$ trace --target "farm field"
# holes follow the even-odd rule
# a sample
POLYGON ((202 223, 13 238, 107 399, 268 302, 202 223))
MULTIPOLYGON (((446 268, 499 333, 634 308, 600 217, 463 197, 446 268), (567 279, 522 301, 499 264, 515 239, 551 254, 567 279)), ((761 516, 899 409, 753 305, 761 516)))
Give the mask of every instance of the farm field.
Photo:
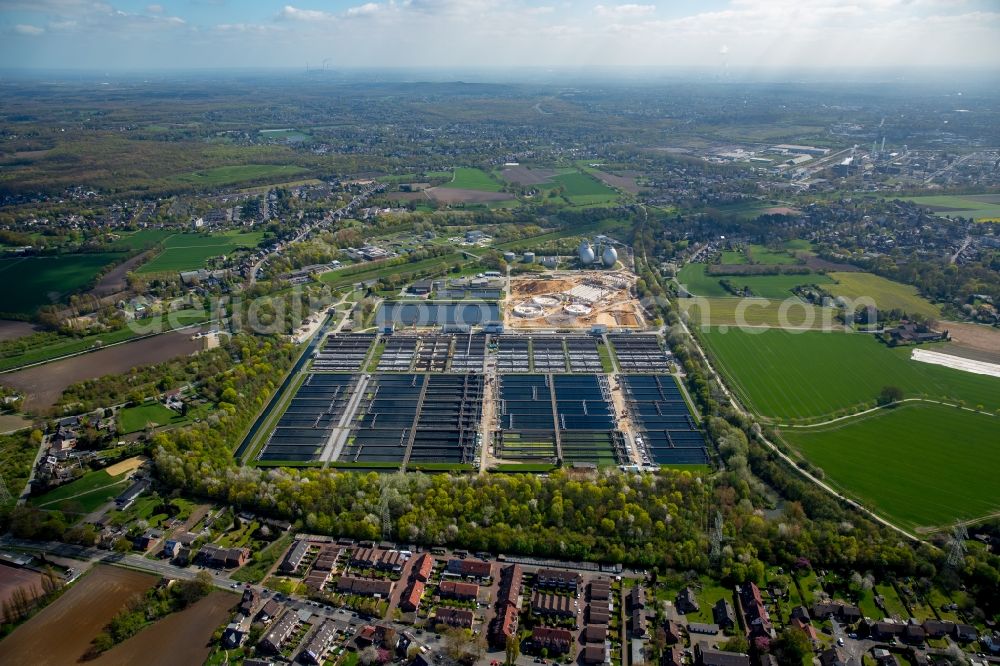
POLYGON ((909 314, 918 314, 933 318, 940 317, 940 309, 919 295, 915 287, 895 282, 874 274, 861 272, 832 272, 827 275, 837 282, 823 287, 834 295, 852 299, 871 297, 881 310, 901 309, 909 314))
POLYGON ((617 192, 592 176, 576 171, 564 173, 554 177, 551 181, 554 185, 562 188, 564 197, 573 205, 601 204, 616 200, 618 196, 617 192))
POLYGON ((750 249, 751 257, 755 263, 769 265, 785 265, 798 263, 797 259, 786 251, 780 250, 773 250, 761 245, 752 245, 750 249))
POLYGON ((749 275, 715 276, 706 274, 706 265, 698 263, 685 265, 677 275, 677 281, 693 295, 711 298, 731 298, 732 294, 723 288, 719 282, 722 279, 728 279, 738 287, 748 286, 755 296, 768 299, 782 299, 795 297, 791 290, 795 287, 808 284, 826 285, 832 282, 831 278, 821 274, 791 275, 749 275))
POLYGON ((124 253, 94 253, 88 254, 0 259, 0 279, 9 285, 16 284, 18 289, 4 289, 0 295, 0 312, 27 315, 34 313, 40 306, 60 302, 69 294, 83 289, 93 282, 102 268, 124 257, 124 253))
POLYGON ((901 388, 906 397, 923 397, 953 401, 963 400, 968 407, 983 405, 983 409, 991 412, 1000 409, 1000 379, 909 360, 910 348, 889 349, 869 335, 856 333, 805 331, 800 332, 775 329, 743 330, 732 328, 725 332, 714 328, 699 333, 717 368, 745 406, 761 416, 781 420, 816 420, 840 415, 843 411, 866 405, 871 407, 882 388, 890 384, 901 388))
POLYGON ((912 528, 944 526, 958 519, 974 519, 1000 509, 1000 489, 994 470, 1000 468, 1000 417, 982 415, 927 403, 910 403, 842 423, 808 430, 784 429, 781 435, 811 462, 824 470, 828 481, 895 520, 912 528))
POLYGON ((176 175, 168 178, 168 182, 199 187, 217 187, 247 181, 268 178, 287 178, 305 172, 304 168, 295 166, 283 165, 249 164, 233 166, 223 166, 176 175))
POLYGON ((25 394, 24 411, 43 411, 54 405, 67 387, 73 383, 106 375, 124 372, 134 367, 164 361, 178 356, 189 355, 201 349, 201 341, 191 340, 192 330, 170 332, 76 356, 0 375, 0 383, 16 388, 25 394))
POLYGON ((462 189, 475 190, 487 192, 498 192, 502 190, 502 185, 481 169, 473 168, 459 167, 454 170, 453 180, 446 184, 446 188, 453 189, 462 189))
POLYGON ((994 194, 984 194, 980 195, 940 195, 909 197, 904 200, 928 207, 933 211, 944 215, 971 218, 975 220, 1000 219, 1000 195, 994 194))
POLYGON ((124 248, 130 250, 139 250, 153 247, 178 232, 165 229, 142 229, 137 231, 124 234, 116 241, 113 242, 115 246, 124 248))
POLYGON ((142 594, 156 583, 157 578, 148 574, 110 566, 98 565, 62 596, 16 629, 0 643, 0 664, 31 664, 35 666, 58 666, 78 663, 84 655, 93 639, 134 594, 142 594))
POLYGON ((822 308, 803 301, 772 300, 760 298, 748 299, 730 297, 728 298, 688 298, 678 299, 679 306, 689 317, 688 325, 701 327, 746 325, 754 327, 759 326, 818 329, 835 327, 843 328, 834 318, 834 310, 830 308, 822 308), (782 309, 784 302, 784 313, 782 317, 782 309))
POLYGON ((229 254, 239 248, 254 248, 263 240, 264 232, 226 232, 219 234, 178 234, 171 236, 164 241, 162 251, 151 260, 139 268, 137 272, 143 274, 195 270, 202 268, 210 258, 229 254))
POLYGON ((177 327, 209 321, 210 315, 201 310, 178 310, 159 320, 151 318, 142 321, 142 326, 133 330, 127 327, 108 332, 78 337, 62 337, 30 347, 23 348, 0 358, 0 371, 7 370, 45 361, 63 356, 97 349, 112 344, 126 341, 155 331, 154 326, 158 321, 162 331, 172 330, 171 318, 177 327))
POLYGON ((144 430, 149 422, 159 426, 166 425, 186 420, 180 414, 158 403, 149 403, 138 406, 126 408, 119 413, 119 422, 123 433, 127 434, 144 430))
POLYGON ((146 666, 170 666, 174 664, 202 664, 211 652, 210 645, 213 633, 228 617, 229 611, 239 599, 235 594, 216 589, 183 611, 170 614, 108 651, 92 662, 93 666, 108 666, 140 663, 146 666))

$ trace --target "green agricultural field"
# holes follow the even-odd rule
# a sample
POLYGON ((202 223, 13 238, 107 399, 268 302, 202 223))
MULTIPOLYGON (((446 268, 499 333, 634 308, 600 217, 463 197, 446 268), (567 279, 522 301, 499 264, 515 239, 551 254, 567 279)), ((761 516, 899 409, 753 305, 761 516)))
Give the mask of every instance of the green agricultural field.
POLYGON ((493 192, 498 192, 502 190, 502 185, 485 172, 476 168, 471 168, 459 167, 454 170, 453 179, 452 181, 443 185, 442 187, 493 192))
POLYGON ((836 332, 800 332, 775 329, 743 330, 732 328, 725 332, 715 329, 698 333, 719 370, 744 404, 759 415, 779 420, 818 420, 861 406, 872 406, 882 388, 888 385, 900 387, 907 397, 925 397, 950 401, 963 400, 970 408, 981 404, 986 411, 1000 410, 1000 378, 974 374, 910 360, 910 348, 890 349, 868 334, 836 332))
POLYGON ((576 171, 569 173, 562 174, 554 177, 551 182, 556 186, 562 188, 562 194, 573 205, 601 204, 615 201, 619 196, 617 192, 592 176, 576 171))
POLYGON ((771 300, 759 298, 688 298, 678 299, 678 303, 682 311, 688 314, 690 326, 704 327, 744 325, 754 327, 759 326, 818 329, 829 329, 835 326, 844 327, 834 319, 835 311, 831 308, 822 308, 798 299, 792 300, 771 300))
POLYGON ((827 275, 837 282, 823 287, 833 295, 853 299, 868 297, 873 299, 878 307, 883 310, 900 309, 910 314, 918 314, 933 318, 940 317, 940 309, 919 295, 915 287, 895 282, 874 274, 859 272, 834 272, 827 275))
POLYGON ((788 252, 780 250, 776 251, 761 245, 751 245, 750 251, 753 262, 757 264, 774 265, 785 265, 798 263, 798 260, 788 252))
POLYGON ((930 208, 935 212, 946 216, 972 218, 977 221, 1000 220, 1000 194, 983 194, 981 195, 941 195, 910 197, 905 200, 930 208))
POLYGON ((456 263, 462 263, 468 260, 463 255, 456 253, 425 259, 419 261, 388 265, 384 262, 373 262, 369 264, 360 264, 344 270, 329 271, 321 274, 319 279, 334 289, 354 284, 363 281, 374 280, 391 275, 409 276, 422 271, 438 271, 443 272, 456 263))
POLYGON ((124 257, 124 253, 95 253, 86 254, 0 259, 0 280, 9 286, 0 293, 0 313, 29 315, 35 312, 40 306, 62 302, 69 295, 85 288, 95 281, 101 269, 124 257), (16 289, 8 287, 16 284, 16 289))
POLYGON ((285 165, 249 164, 234 166, 222 166, 173 176, 167 180, 173 183, 198 187, 218 187, 247 181, 276 178, 287 178, 305 172, 303 167, 285 165))
POLYGON ((178 232, 164 229, 144 229, 124 234, 117 240, 113 244, 116 248, 120 247, 131 251, 142 250, 154 247, 178 232))
POLYGON ((55 489, 41 496, 30 500, 30 504, 38 508, 56 510, 71 513, 85 513, 95 510, 103 504, 122 492, 128 487, 129 481, 124 474, 114 477, 110 476, 104 469, 87 473, 78 479, 55 489))
POLYGON ((123 433, 127 434, 144 430, 149 423, 159 426, 182 422, 186 419, 176 412, 158 403, 151 403, 123 409, 119 414, 119 423, 123 433))
POLYGON ((254 232, 244 233, 232 231, 218 234, 187 233, 173 235, 164 241, 162 251, 151 260, 139 268, 137 272, 143 274, 196 270, 204 267, 208 260, 218 256, 227 255, 240 248, 254 248, 264 239, 264 232, 254 232))
POLYGON ((910 403, 826 427, 782 430, 782 437, 813 463, 823 469, 828 480, 847 493, 904 525, 915 528, 944 526, 958 519, 972 519, 1000 510, 1000 498, 995 471, 1000 467, 1000 417, 982 415, 927 403, 910 403))
POLYGON ((738 287, 748 286, 756 297, 771 299, 781 299, 793 297, 792 289, 800 285, 815 284, 825 286, 833 281, 824 274, 736 275, 713 276, 706 273, 706 264, 686 264, 678 274, 677 281, 686 287, 691 294, 709 298, 721 298, 732 297, 732 294, 721 286, 720 280, 727 279, 738 287))

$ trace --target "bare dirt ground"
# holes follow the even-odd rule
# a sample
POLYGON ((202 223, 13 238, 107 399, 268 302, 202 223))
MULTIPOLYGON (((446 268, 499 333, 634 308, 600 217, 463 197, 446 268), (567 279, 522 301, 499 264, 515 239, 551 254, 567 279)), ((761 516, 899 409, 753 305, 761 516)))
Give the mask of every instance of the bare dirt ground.
POLYGON ((634 195, 639 193, 639 187, 636 181, 636 177, 627 175, 617 175, 597 170, 591 172, 601 181, 610 186, 630 194, 634 195))
POLYGON ((4 565, 0 565, 0 619, 4 618, 2 610, 18 588, 22 589, 29 599, 34 599, 42 595, 42 575, 36 571, 4 565))
POLYGON ((1000 362, 1000 329, 984 325, 958 322, 942 321, 937 328, 949 331, 951 338, 951 343, 939 351, 990 362, 1000 362))
POLYGON ((147 252, 135 256, 121 263, 102 277, 88 293, 98 298, 102 298, 122 291, 126 289, 126 279, 127 273, 133 271, 142 263, 150 257, 151 253, 147 252))
POLYGON ((845 272, 860 272, 860 268, 851 264, 841 263, 829 261, 816 256, 808 252, 800 252, 795 255, 804 260, 807 267, 814 271, 845 272))
POLYGON ((561 273, 547 277, 530 277, 514 278, 511 282, 511 297, 505 306, 505 321, 512 329, 535 330, 556 328, 587 329, 599 323, 610 328, 641 328, 646 325, 639 304, 631 295, 628 289, 616 289, 613 285, 613 278, 623 278, 629 286, 635 285, 635 276, 625 271, 608 272, 602 271, 580 271, 568 273, 561 273), (562 294, 578 286, 599 284, 606 281, 603 286, 611 291, 601 301, 594 303, 590 314, 577 316, 566 313, 563 306, 571 300, 545 309, 545 315, 535 318, 525 318, 514 315, 513 307, 531 300, 533 296, 562 294))
POLYGON ((228 617, 229 611, 238 601, 236 595, 216 590, 183 611, 172 614, 141 631, 131 638, 111 649, 92 662, 96 666, 130 666, 137 663, 146 666, 172 666, 176 664, 202 664, 211 652, 210 643, 213 633, 228 617))
POLYGON ((767 208, 761 211, 761 214, 770 215, 797 215, 802 214, 800 210, 789 207, 784 207, 780 206, 776 207, 767 208))
POLYGON ((556 175, 556 171, 551 169, 536 169, 525 166, 518 166, 516 167, 506 167, 501 173, 501 177, 505 180, 523 186, 539 185, 547 182, 556 175))
POLYGON ((427 199, 423 191, 418 192, 392 192, 385 195, 387 199, 394 201, 402 201, 406 202, 413 201, 422 201, 427 199))
POLYGON ((40 329, 30 322, 11 320, 0 320, 0 342, 11 340, 26 336, 39 331, 40 329))
POLYGON ((85 653, 95 637, 133 594, 142 593, 156 583, 156 577, 144 573, 108 566, 97 566, 64 595, 19 627, 0 643, 0 664, 30 664, 34 666, 59 666, 76 663, 85 653))
POLYGON ((134 457, 126 459, 106 468, 106 471, 110 476, 115 477, 126 472, 130 472, 137 469, 149 460, 149 459, 144 456, 134 456, 134 457))
POLYGON ((485 203, 497 201, 507 201, 515 198, 513 194, 501 192, 493 192, 441 187, 435 187, 424 191, 429 198, 442 203, 454 204, 463 203, 485 203))
POLYGON ((24 410, 32 412, 43 411, 55 405, 65 388, 74 383, 110 374, 120 374, 134 367, 161 362, 178 356, 189 355, 201 349, 201 340, 191 340, 192 330, 170 332, 140 340, 11 373, 0 375, 0 383, 22 391, 25 395, 24 410))
POLYGON ((31 420, 16 414, 4 414, 0 416, 0 433, 7 433, 22 429, 31 426, 33 422, 31 420))

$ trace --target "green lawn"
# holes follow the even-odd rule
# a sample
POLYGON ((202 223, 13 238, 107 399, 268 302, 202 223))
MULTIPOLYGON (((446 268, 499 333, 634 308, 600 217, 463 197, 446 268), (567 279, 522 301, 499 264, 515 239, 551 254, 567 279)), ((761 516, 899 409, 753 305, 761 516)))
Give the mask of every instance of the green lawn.
POLYGON ((283 553, 292 544, 293 538, 291 534, 287 534, 253 554, 251 562, 240 569, 231 576, 233 580, 252 583, 260 583, 266 576, 269 570, 283 553))
POLYGON ((88 287, 97 277, 99 271, 106 266, 125 257, 124 253, 92 253, 86 254, 0 259, 0 278, 7 286, 0 294, 0 313, 29 315, 35 312, 40 306, 64 301, 67 296, 88 287))
POLYGON ((907 397, 925 397, 953 401, 964 400, 970 408, 981 404, 988 411, 1000 410, 1000 378, 974 374, 910 360, 910 348, 890 349, 871 336, 858 333, 799 331, 772 329, 743 330, 731 328, 724 332, 715 328, 699 333, 718 369, 745 405, 760 415, 781 420, 812 419, 833 415, 838 411, 873 403, 882 388, 889 385, 900 387, 907 397))
POLYGON ((305 172, 307 170, 298 166, 280 165, 250 164, 249 165, 223 166, 177 175, 169 178, 167 182, 198 187, 213 187, 227 185, 247 181, 269 178, 285 178, 305 172))
POLYGON ((911 403, 839 424, 811 429, 784 429, 781 436, 813 463, 824 470, 828 481, 895 520, 911 527, 947 525, 956 520, 977 518, 1000 509, 1000 490, 995 470, 1000 469, 1000 417, 988 416, 925 403, 911 403))
POLYGON ((149 423, 159 426, 182 422, 186 419, 183 416, 159 403, 148 403, 139 406, 122 409, 119 414, 119 422, 123 433, 127 434, 144 430, 149 423))
POLYGON ((910 197, 905 200, 929 207, 935 212, 946 216, 972 218, 977 221, 992 220, 1000 220, 1000 195, 994 194, 982 194, 980 195, 941 195, 910 197))
POLYGON ((910 314, 919 314, 932 318, 940 317, 940 309, 919 295, 915 287, 895 282, 874 274, 859 272, 833 272, 828 275, 837 282, 823 287, 836 296, 842 296, 850 299, 871 298, 881 310, 900 309, 910 314))
POLYGON ((137 272, 144 274, 196 270, 204 267, 208 260, 218 256, 227 255, 240 248, 255 248, 264 238, 264 232, 254 232, 244 233, 233 231, 217 234, 193 233, 175 234, 164 241, 162 251, 151 260, 140 267, 137 272))
POLYGON ((27 483, 31 468, 38 450, 38 445, 32 442, 26 431, 4 435, 0 435, 0 478, 5 484, 11 496, 11 505, 15 502, 27 483))
POLYGON ((480 169, 474 168, 459 167, 454 170, 453 180, 443 185, 443 187, 450 188, 494 192, 498 192, 503 189, 502 185, 488 174, 480 169))
POLYGON ((69 513, 87 513, 96 509, 128 488, 129 481, 124 474, 114 477, 110 476, 104 469, 86 473, 77 480, 61 486, 39 497, 30 499, 30 504, 39 508, 57 510, 69 513))
POLYGON ((319 279, 328 284, 334 289, 369 280, 376 280, 382 277, 392 275, 408 276, 418 272, 439 270, 443 272, 456 263, 462 263, 468 260, 463 255, 456 253, 415 261, 398 264, 387 264, 383 262, 374 262, 343 270, 328 271, 320 275, 319 279))
POLYGON ((793 297, 792 289, 801 285, 814 284, 825 286, 833 281, 823 274, 736 275, 715 276, 706 274, 706 264, 687 264, 678 272, 677 281, 693 295, 707 297, 732 297, 732 294, 722 287, 720 280, 727 279, 736 287, 749 287, 755 296, 772 299, 781 299, 793 297))
POLYGON ((562 189, 562 194, 571 204, 580 205, 599 204, 617 200, 619 193, 592 176, 578 171, 555 176, 551 182, 562 189))

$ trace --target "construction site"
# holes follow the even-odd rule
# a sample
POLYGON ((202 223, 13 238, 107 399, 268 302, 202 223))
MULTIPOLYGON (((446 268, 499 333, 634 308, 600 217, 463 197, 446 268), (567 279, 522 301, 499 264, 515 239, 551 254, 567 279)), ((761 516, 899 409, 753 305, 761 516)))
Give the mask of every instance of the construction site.
POLYGON ((641 329, 646 327, 646 320, 641 306, 635 296, 636 276, 628 271, 585 270, 547 273, 543 276, 517 277, 511 279, 511 297, 505 304, 504 322, 509 328, 517 330, 568 329, 590 329, 598 325, 611 329, 641 329))

